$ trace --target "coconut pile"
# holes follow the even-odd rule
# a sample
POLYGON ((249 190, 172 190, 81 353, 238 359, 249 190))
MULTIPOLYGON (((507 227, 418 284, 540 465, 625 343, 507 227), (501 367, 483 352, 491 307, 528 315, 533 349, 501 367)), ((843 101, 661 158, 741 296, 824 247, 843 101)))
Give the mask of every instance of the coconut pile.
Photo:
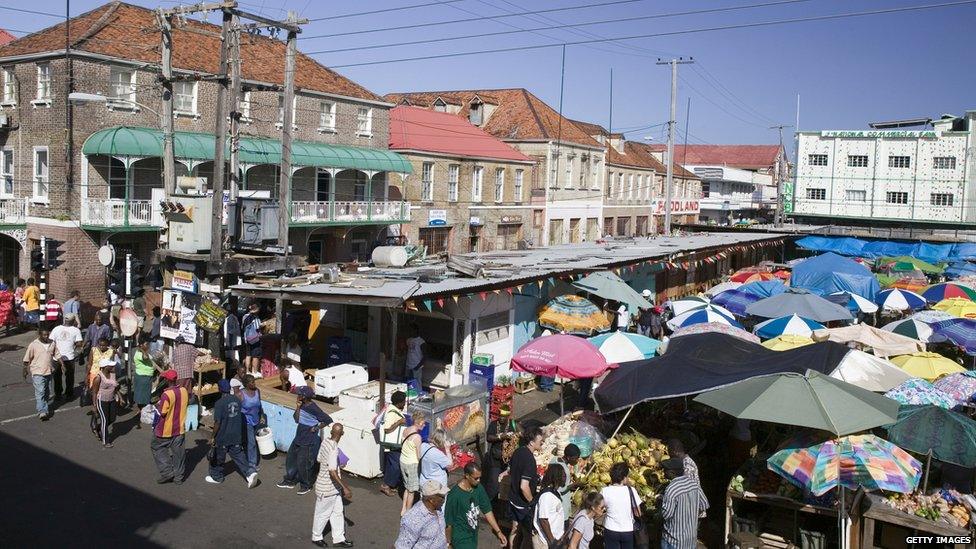
POLYGON ((612 465, 618 462, 626 462, 630 467, 629 480, 649 510, 655 508, 658 494, 662 493, 666 482, 661 462, 669 458, 666 446, 662 441, 647 437, 633 430, 632 433, 619 434, 607 441, 606 445, 591 457, 592 466, 574 480, 584 486, 573 494, 573 503, 578 506, 586 493, 599 490, 611 483, 610 472, 612 465))

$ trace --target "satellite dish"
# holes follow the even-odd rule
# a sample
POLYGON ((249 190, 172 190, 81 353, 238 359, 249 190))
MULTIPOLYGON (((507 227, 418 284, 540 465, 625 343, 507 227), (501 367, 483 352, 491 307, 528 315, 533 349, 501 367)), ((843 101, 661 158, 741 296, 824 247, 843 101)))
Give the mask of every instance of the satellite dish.
POLYGON ((138 317, 136 312, 132 309, 128 307, 125 307, 120 310, 119 321, 120 331, 124 337, 132 337, 138 331, 138 317))
POLYGON ((114 264, 115 260, 115 251, 113 245, 104 245, 99 248, 98 253, 98 259, 101 265, 108 267, 114 264))

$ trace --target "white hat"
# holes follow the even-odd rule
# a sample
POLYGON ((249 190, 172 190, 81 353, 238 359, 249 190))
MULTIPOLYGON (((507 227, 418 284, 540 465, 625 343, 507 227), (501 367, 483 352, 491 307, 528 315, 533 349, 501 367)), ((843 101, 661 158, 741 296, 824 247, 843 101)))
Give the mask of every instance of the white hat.
POLYGON ((230 379, 230 387, 233 388, 238 387, 243 388, 244 386, 243 382, 239 379, 235 377, 230 379))
POLYGON ((446 495, 448 492, 447 487, 435 480, 428 480, 421 485, 421 492, 422 496, 427 497, 435 495, 446 495))
POLYGON ((114 359, 110 358, 104 358, 100 360, 99 365, 100 368, 108 367, 112 367, 116 366, 116 362, 114 359))
POLYGON ((642 292, 642 296, 646 298, 651 296, 651 291, 648 289, 644 289, 642 292))

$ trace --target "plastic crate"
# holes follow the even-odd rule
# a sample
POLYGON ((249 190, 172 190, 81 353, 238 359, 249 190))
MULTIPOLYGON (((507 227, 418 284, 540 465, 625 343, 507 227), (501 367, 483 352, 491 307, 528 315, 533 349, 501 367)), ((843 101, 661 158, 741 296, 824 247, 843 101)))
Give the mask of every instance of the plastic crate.
POLYGON ((469 367, 469 384, 478 385, 485 388, 489 393, 493 392, 494 386, 494 376, 495 366, 491 365, 482 365, 472 363, 469 367))

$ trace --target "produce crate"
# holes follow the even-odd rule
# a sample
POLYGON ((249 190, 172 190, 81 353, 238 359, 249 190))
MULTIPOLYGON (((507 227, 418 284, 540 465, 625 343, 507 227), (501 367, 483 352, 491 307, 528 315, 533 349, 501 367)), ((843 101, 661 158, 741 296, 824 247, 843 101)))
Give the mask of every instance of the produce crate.
POLYGON ((535 382, 533 378, 521 377, 514 380, 514 391, 519 394, 525 394, 535 390, 536 388, 535 382))

